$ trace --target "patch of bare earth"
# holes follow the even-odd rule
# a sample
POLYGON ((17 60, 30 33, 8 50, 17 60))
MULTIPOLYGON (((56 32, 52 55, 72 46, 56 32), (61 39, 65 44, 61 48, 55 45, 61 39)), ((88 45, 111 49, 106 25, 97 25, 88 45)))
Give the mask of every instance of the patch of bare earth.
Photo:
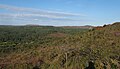
POLYGON ((62 33, 51 33, 53 34, 49 34, 48 36, 53 37, 64 37, 68 34, 62 33))

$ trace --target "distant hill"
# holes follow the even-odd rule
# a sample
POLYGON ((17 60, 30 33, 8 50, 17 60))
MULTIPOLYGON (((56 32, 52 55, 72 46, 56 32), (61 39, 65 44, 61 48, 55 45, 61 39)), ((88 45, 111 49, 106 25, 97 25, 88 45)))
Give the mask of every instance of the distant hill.
POLYGON ((84 26, 61 26, 64 28, 76 28, 85 29, 89 29, 95 27, 93 26, 88 25, 84 26))

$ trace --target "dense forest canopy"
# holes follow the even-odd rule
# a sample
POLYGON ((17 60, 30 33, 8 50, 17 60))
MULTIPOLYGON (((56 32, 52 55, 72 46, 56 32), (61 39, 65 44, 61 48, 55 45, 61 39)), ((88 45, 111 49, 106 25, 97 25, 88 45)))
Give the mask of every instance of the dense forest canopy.
POLYGON ((91 62, 94 64, 94 68, 99 69, 119 69, 120 67, 120 23, 118 22, 110 25, 106 25, 99 27, 94 27, 90 28, 88 27, 84 28, 66 27, 43 26, 29 26, 31 25, 23 26, 5 26, 1 25, 0 28, 0 68, 3 69, 31 69, 35 68, 42 69, 84 69, 88 67, 89 67, 89 62, 91 62))

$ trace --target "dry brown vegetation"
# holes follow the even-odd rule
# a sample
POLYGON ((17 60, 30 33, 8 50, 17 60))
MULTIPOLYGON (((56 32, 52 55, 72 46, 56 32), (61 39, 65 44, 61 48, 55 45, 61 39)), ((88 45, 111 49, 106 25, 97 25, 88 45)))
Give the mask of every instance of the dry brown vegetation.
POLYGON ((93 68, 98 69, 120 69, 120 38, 119 34, 120 30, 120 23, 116 23, 114 24, 105 26, 100 30, 95 29, 91 30, 81 29, 68 29, 53 27, 45 27, 33 26, 13 27, 7 26, 9 27, 3 26, 1 26, 0 29, 1 33, 0 40, 0 65, 1 69, 31 69, 35 68, 44 69, 82 69, 89 68, 91 67, 87 64, 90 62, 92 62, 93 68))

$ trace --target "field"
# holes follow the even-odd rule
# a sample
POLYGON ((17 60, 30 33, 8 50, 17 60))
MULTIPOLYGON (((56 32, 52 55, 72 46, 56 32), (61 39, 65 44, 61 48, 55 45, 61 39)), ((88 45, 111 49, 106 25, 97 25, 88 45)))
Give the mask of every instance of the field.
POLYGON ((89 67, 91 67, 97 69, 120 69, 120 22, 109 25, 105 25, 101 27, 92 27, 91 29, 87 27, 88 28, 64 27, 44 26, 31 26, 27 25, 25 26, 0 26, 0 69, 89 69, 89 67))

